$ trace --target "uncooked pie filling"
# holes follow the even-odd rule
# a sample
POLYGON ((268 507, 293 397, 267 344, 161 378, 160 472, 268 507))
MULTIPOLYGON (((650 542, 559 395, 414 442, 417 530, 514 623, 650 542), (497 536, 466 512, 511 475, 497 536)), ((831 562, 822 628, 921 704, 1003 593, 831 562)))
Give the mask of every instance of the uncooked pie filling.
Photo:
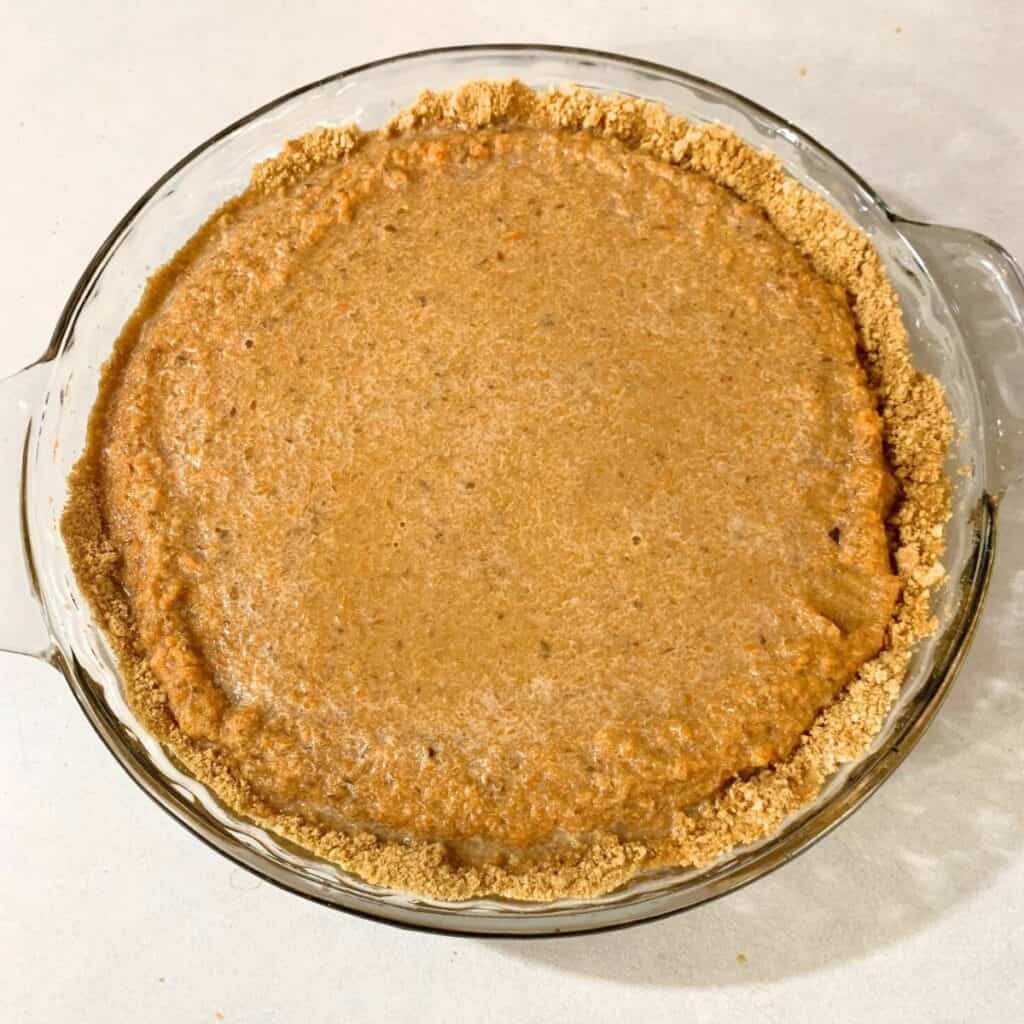
POLYGON ((185 735, 227 754, 233 769, 270 807, 328 827, 444 842, 465 862, 514 857, 564 837, 603 833, 642 839, 666 834, 675 814, 791 751, 819 711, 880 647, 897 598, 884 526, 889 490, 876 407, 857 357, 857 336, 843 291, 819 278, 759 210, 707 179, 585 134, 513 128, 368 138, 346 156, 276 188, 249 190, 184 249, 129 330, 130 351, 106 380, 95 473, 103 525, 116 552, 142 656, 185 735))

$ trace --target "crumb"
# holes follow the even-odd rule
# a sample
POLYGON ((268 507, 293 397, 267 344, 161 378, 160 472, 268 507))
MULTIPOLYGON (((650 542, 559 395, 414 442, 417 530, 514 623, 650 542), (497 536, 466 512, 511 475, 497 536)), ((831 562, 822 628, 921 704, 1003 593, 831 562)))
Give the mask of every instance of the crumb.
POLYGON ((339 161, 359 146, 362 134, 357 127, 349 125, 338 127, 322 127, 288 142, 277 156, 257 164, 252 173, 251 182, 256 189, 265 192, 283 189, 327 161, 339 161))
POLYGON ((798 72, 801 77, 806 77, 808 73, 808 69, 804 66, 800 67, 798 72))

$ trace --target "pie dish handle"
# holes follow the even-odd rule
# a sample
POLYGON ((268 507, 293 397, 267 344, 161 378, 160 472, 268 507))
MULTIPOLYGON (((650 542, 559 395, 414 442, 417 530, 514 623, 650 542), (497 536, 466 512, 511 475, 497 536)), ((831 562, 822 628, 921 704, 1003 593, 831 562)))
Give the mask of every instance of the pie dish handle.
POLYGON ((981 394, 987 465, 987 489, 996 496, 1024 479, 1024 273, 1014 258, 998 243, 981 234, 968 230, 898 219, 897 227, 916 253, 948 303, 950 314, 963 340, 981 394))
POLYGON ((39 362, 9 377, 0 380, 0 651, 48 659, 52 648, 52 642, 43 614, 28 540, 26 513, 26 474, 32 430, 48 367, 47 362, 39 362))

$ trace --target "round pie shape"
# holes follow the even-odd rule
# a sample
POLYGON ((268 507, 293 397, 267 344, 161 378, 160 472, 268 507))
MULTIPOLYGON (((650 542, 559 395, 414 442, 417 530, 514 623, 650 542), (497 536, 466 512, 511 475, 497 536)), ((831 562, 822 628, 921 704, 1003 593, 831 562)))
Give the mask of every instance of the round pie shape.
MULTIPOLYGON (((642 867, 698 859, 701 819, 800 752, 830 701, 888 656, 878 693, 889 693, 906 652, 890 643, 899 614, 922 615, 925 582, 899 579, 886 526, 898 487, 907 508, 907 478, 884 454, 886 358, 906 377, 905 348, 873 349, 849 281, 825 272, 771 210, 649 143, 662 111, 639 104, 640 126, 562 125, 547 101, 520 87, 479 85, 447 99, 428 98, 381 133, 321 128, 256 170, 250 190, 224 206, 151 282, 107 369, 64 525, 79 575, 119 648, 132 696, 167 742, 233 806, 372 878, 427 892, 526 895, 605 890, 642 867)), ((794 804, 814 792, 814 771, 783 787, 794 804)), ((613 103, 574 92, 577 102, 610 112, 613 103)), ((930 380, 914 376, 934 410, 930 380)))

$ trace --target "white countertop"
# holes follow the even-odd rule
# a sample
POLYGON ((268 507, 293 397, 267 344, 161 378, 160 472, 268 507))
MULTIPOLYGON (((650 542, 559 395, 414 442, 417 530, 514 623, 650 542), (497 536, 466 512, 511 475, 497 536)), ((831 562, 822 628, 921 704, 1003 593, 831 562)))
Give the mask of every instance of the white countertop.
MULTIPOLYGON (((0 1020, 14 1022, 144 1022, 583 1021, 1019 1021, 1024 984, 1024 488, 1004 502, 999 556, 989 602, 970 657, 939 719, 905 765, 853 819, 799 860, 742 892, 682 916, 624 932, 577 939, 517 943, 444 938, 399 931, 326 910, 256 880, 196 841, 135 788, 95 736, 57 673, 42 664, 0 654, 0 788, 4 819, 0 857, 0 1020)), ((4 309, 0 377, 41 352, 65 298, 99 242, 136 197, 174 161, 221 126, 286 90, 339 69, 393 53, 460 42, 531 41, 598 47, 672 64, 733 87, 792 119, 851 162, 900 210, 989 233, 1024 258, 1024 9, 1014 0, 935 5, 925 0, 769 4, 520 0, 506 5, 427 2, 74 2, 15 0, 5 7, 0 32, 0 307, 4 309)))

